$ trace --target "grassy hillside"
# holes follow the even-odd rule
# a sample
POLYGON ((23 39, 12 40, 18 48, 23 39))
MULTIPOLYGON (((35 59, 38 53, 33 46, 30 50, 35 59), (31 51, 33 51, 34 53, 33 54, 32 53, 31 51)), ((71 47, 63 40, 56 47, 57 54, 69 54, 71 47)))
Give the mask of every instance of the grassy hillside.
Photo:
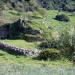
MULTIPOLYGON (((29 20, 30 21, 26 24, 29 26, 34 29, 41 31, 42 34, 38 35, 34 35, 37 36, 39 36, 49 41, 53 41, 53 40, 57 42, 58 41, 60 41, 60 43, 57 44, 63 43, 62 42, 63 41, 67 43, 69 41, 65 41, 66 38, 68 38, 68 35, 71 39, 71 32, 69 36, 68 33, 66 36, 66 32, 67 33, 72 31, 72 29, 75 25, 75 20, 74 22, 75 18, 75 13, 73 12, 65 12, 63 11, 59 12, 56 10, 49 10, 41 9, 41 11, 28 12, 24 13, 10 10, 6 11, 5 9, 4 14, 4 15, 3 17, 2 15, 3 19, 10 21, 8 22, 12 21, 11 22, 20 17, 26 17, 24 18, 29 20), (70 21, 69 22, 59 21, 55 19, 56 15, 61 15, 59 14, 63 14, 69 17, 70 21), (46 13, 43 13, 44 12, 46 13)), ((24 40, 19 39, 17 40, 13 40, 15 39, 11 40, 10 39, 8 40, 0 40, 5 42, 11 44, 13 44, 17 46, 23 48, 21 47, 25 48, 29 48, 34 49, 39 48, 40 43, 42 43, 42 41, 38 41, 37 43, 37 41, 29 42, 28 41, 23 39, 24 40)), ((30 36, 31 36, 31 34, 27 34, 30 36)), ((74 36, 74 32, 73 30, 73 34, 74 36)))
POLYGON ((34 28, 39 29, 37 28, 42 29, 43 29, 46 30, 44 29, 51 30, 47 28, 49 27, 47 26, 50 26, 54 29, 58 28, 57 29, 57 31, 59 27, 64 26, 62 28, 66 26, 73 25, 74 25, 75 21, 74 23, 75 15, 74 11, 73 13, 65 12, 62 12, 64 11, 59 12, 56 10, 49 10, 49 11, 42 9, 39 10, 43 10, 38 12, 37 11, 25 13, 20 13, 16 11, 10 11, 12 10, 4 11, 4 15, 1 17, 5 17, 3 18, 10 21, 13 20, 14 20, 22 16, 24 17, 24 16, 30 20, 31 22, 31 24, 30 25, 34 28), (58 13, 60 14, 64 14, 66 15, 71 19, 69 20, 71 21, 67 22, 58 21, 54 19, 58 13), (42 11, 43 11, 43 12, 42 13, 42 11), (68 14, 66 14, 66 13, 67 13, 68 14), (41 16, 41 14, 42 14, 42 15, 41 16))
MULTIPOLYGON (((1 16, 0 14, 0 20, 3 20, 3 22, 8 23, 12 23, 18 19, 21 18, 23 18, 26 22, 24 26, 24 28, 26 27, 30 27, 31 31, 32 30, 35 30, 40 32, 40 34, 34 34, 34 32, 32 33, 22 33, 24 38, 14 39, 1 39, 0 42, 4 42, 8 44, 16 46, 20 48, 23 48, 36 50, 45 50, 54 48, 52 49, 55 50, 60 50, 61 59, 59 60, 50 60, 49 57, 47 61, 41 60, 36 59, 38 58, 22 56, 11 54, 9 54, 6 50, 0 49, 0 74, 3 75, 17 75, 15 74, 22 75, 20 74, 25 75, 47 75, 52 74, 50 75, 55 75, 56 72, 56 75, 61 75, 59 74, 66 75, 74 75, 74 70, 75 68, 71 66, 73 65, 74 66, 72 62, 75 50, 75 12, 62 11, 54 10, 54 7, 53 10, 47 10, 39 7, 36 11, 31 10, 31 11, 28 10, 27 12, 14 10, 16 8, 8 9, 10 8, 6 6, 5 11, 4 9, 1 16), (68 17, 69 19, 69 21, 60 21, 55 19, 57 15, 62 15, 62 14, 68 17), (33 41, 32 42, 33 37, 39 37, 45 39, 42 41, 33 41), (44 47, 45 46, 49 48, 40 48, 41 43, 44 47), (44 46, 43 42, 46 42, 44 46), (26 35, 28 35, 28 36, 26 39, 26 35), (32 41, 28 41, 29 39, 30 40, 32 41), (26 40, 27 38, 28 40, 26 40), (29 37, 31 38, 28 38, 29 37)), ((31 9, 37 6, 34 5, 34 4, 30 6, 31 3, 27 3, 27 9, 31 7, 31 9)), ((56 2, 55 3, 53 6, 57 4, 56 1, 57 0, 51 0, 56 2)), ((47 1, 45 0, 37 0, 41 2, 42 1, 47 1)), ((50 5, 49 9, 52 7, 50 5)), ((48 6, 44 7, 46 8, 48 6)), ((63 0, 65 1, 67 0, 63 0)), ((50 3, 52 4, 54 3, 50 3)), ((56 53, 55 51, 54 53, 56 53)), ((35 1, 34 2, 35 4, 35 1)))
MULTIPOLYGON (((75 20, 74 22, 75 18, 75 13, 73 12, 74 13, 64 12, 63 11, 59 12, 56 10, 48 10, 48 11, 44 9, 43 8, 41 12, 34 11, 34 12, 20 13, 16 11, 10 11, 12 10, 4 11, 4 15, 2 16, 4 20, 9 20, 7 21, 11 22, 22 16, 23 18, 25 15, 25 19, 26 18, 31 22, 26 24, 30 26, 34 29, 36 29, 42 31, 40 32, 44 32, 43 33, 41 36, 45 39, 55 38, 53 39, 57 38, 54 36, 59 35, 62 33, 66 30, 66 32, 68 28, 69 29, 71 27, 75 26, 75 20), (55 18, 57 14, 64 14, 68 16, 70 20, 69 22, 59 21, 55 20, 54 18, 55 18), (55 34, 52 38, 52 33, 53 35, 55 32, 55 34), (44 12, 46 13, 43 13, 44 12)), ((22 41, 22 43, 25 47, 25 44, 27 49, 28 47, 31 48, 37 48, 39 44, 38 42, 31 42, 33 43, 29 42, 28 42, 20 40, 11 40, 7 41, 6 39, 6 42, 8 42, 12 44, 14 44, 21 47, 24 47, 22 46, 18 43, 22 41)))
MULTIPOLYGON (((59 74, 66 75, 74 75, 74 70, 75 68, 71 66, 73 65, 74 67, 75 61, 75 8, 74 4, 75 0, 61 0, 63 1, 57 0, 25 0, 25 3, 22 2, 22 0, 13 0, 18 2, 14 2, 16 6, 14 7, 12 6, 12 2, 9 1, 11 0, 0 0, 1 6, 0 4, 1 12, 0 18, 0 22, 10 23, 10 25, 14 22, 21 18, 24 19, 25 23, 23 26, 24 29, 29 28, 27 29, 31 31, 25 32, 21 32, 20 37, 22 38, 14 39, 9 38, 3 39, 1 39, 0 42, 3 42, 10 45, 13 45, 20 48, 30 49, 36 51, 34 50, 39 50, 43 53, 42 54, 40 53, 38 57, 29 57, 17 55, 11 54, 6 51, 7 50, 0 49, 0 66, 3 70, 4 71, 0 70, 1 75, 10 75, 14 73, 14 75, 18 74, 21 75, 23 72, 23 75, 43 75, 55 75, 56 72, 56 75, 61 75, 59 74), (55 58, 58 53, 56 52, 59 52, 60 59, 52 60, 49 58, 53 57, 55 58), (40 41, 34 40, 32 39, 35 38, 40 38, 44 39, 40 41), (62 6, 62 10, 54 10, 56 9, 60 9, 60 5, 61 6, 64 5, 64 9, 62 6), (43 57, 47 57, 47 60, 44 60, 43 57), (60 18, 56 19, 57 15, 60 18), (65 18, 69 20, 67 21, 63 20, 66 19, 65 18), (48 52, 46 53, 44 53, 44 50, 48 52), (50 55, 52 56, 46 54, 50 54, 48 53, 53 53, 50 55), (65 7, 67 11, 62 11, 65 10, 65 7), (40 55, 42 58, 43 59, 40 59, 40 55), (20 8, 18 8, 19 6, 17 5, 20 5, 20 8), (13 70, 13 73, 10 71, 13 70), (63 14, 63 18, 61 17, 63 14), (8 70, 6 69, 8 66, 8 70), (53 52, 50 51, 53 50, 53 52), (61 19, 62 21, 59 20, 61 19), (51 9, 53 10, 50 10, 51 9)), ((15 33, 19 33, 17 32, 15 31, 15 33)), ((18 25, 17 23, 16 26, 18 25)), ((0 27, 2 26, 1 24, 0 27)), ((13 27, 14 29, 14 26, 13 27)))
POLYGON ((4 50, 0 50, 0 65, 1 63, 6 64, 20 64, 27 65, 27 64, 35 66, 34 65, 38 66, 39 65, 43 66, 42 65, 54 66, 57 67, 61 66, 61 65, 65 67, 72 66, 72 63, 66 59, 59 60, 55 61, 42 61, 34 59, 30 57, 21 56, 17 56, 9 54, 8 53, 3 51, 4 50), (63 61, 62 62, 62 60, 63 60, 63 61))
POLYGON ((3 19, 10 21, 8 22, 13 21, 18 18, 22 16, 22 17, 26 16, 24 17, 27 18, 30 22, 31 23, 26 23, 33 28, 34 29, 35 29, 39 30, 43 32, 42 37, 45 38, 46 38, 46 35, 48 39, 49 38, 51 37, 51 33, 57 32, 58 33, 62 33, 67 27, 67 29, 73 26, 75 26, 75 20, 74 22, 75 18, 75 13, 73 12, 74 13, 64 12, 63 11, 59 12, 56 10, 49 10, 49 11, 42 9, 41 13, 40 10, 38 13, 37 11, 24 13, 20 13, 16 11, 10 11, 12 10, 4 11, 4 16, 1 16, 5 18, 3 19), (55 20, 54 18, 55 18, 57 14, 63 14, 68 16, 70 20, 69 22, 59 21, 55 20), (43 13, 44 12, 46 13, 43 13))

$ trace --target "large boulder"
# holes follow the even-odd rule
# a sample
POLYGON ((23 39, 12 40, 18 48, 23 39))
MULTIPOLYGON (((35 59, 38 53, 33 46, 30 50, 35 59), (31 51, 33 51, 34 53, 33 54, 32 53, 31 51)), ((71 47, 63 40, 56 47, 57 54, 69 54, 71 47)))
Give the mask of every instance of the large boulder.
POLYGON ((61 14, 60 15, 56 15, 55 19, 59 21, 63 21, 66 22, 70 21, 69 17, 67 15, 61 14))

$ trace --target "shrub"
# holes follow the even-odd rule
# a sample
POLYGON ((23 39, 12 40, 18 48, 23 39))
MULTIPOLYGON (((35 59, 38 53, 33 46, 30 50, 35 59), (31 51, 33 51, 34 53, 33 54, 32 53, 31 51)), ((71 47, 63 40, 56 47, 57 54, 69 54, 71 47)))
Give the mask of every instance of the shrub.
POLYGON ((45 60, 49 60, 47 59, 52 60, 57 60, 61 58, 60 51, 56 49, 47 49, 49 50, 41 51, 38 57, 40 59, 45 60))
POLYGON ((75 52, 73 52, 72 58, 71 61, 72 59, 74 66, 75 64, 75 52))
POLYGON ((48 48, 49 46, 50 45, 46 42, 42 42, 39 47, 42 48, 48 48))
POLYGON ((55 19, 59 21, 63 21, 68 22, 70 20, 69 17, 63 14, 59 15, 56 15, 55 19))
POLYGON ((57 48, 57 42, 55 41, 50 40, 52 41, 48 42, 50 41, 46 42, 48 41, 44 42, 43 42, 38 46, 41 48, 57 48))
POLYGON ((60 38, 59 45, 61 49, 63 54, 64 54, 64 56, 70 59, 72 58, 72 55, 75 50, 75 30, 74 26, 72 27, 70 26, 66 28, 62 31, 60 38))
POLYGON ((0 53, 0 56, 4 56, 4 53, 0 53))

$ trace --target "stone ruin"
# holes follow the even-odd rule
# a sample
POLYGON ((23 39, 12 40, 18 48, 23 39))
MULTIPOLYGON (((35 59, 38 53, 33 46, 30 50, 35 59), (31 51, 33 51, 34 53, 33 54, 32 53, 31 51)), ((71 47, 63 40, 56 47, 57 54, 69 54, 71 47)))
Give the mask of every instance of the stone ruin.
POLYGON ((11 54, 20 55, 29 56, 33 57, 37 57, 39 55, 40 51, 38 50, 34 50, 21 48, 11 45, 4 43, 0 42, 0 49, 2 49, 6 51, 6 52, 10 52, 11 54))

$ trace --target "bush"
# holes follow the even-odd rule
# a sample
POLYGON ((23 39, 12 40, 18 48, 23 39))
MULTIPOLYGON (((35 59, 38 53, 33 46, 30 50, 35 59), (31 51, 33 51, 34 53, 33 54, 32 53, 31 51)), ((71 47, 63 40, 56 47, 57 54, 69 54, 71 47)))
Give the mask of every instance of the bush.
POLYGON ((72 59, 70 59, 74 62, 72 63, 75 64, 75 52, 73 52, 72 59))
POLYGON ((38 57, 40 59, 45 60, 49 60, 47 59, 52 60, 57 60, 61 58, 61 55, 59 50, 55 49, 47 49, 49 50, 41 51, 38 57))
POLYGON ((49 41, 51 42, 42 42, 39 46, 39 48, 57 48, 57 42, 53 41, 49 41))
POLYGON ((64 55, 66 57, 70 59, 72 58, 72 55, 75 50, 75 30, 74 26, 72 27, 70 26, 66 28, 62 31, 60 38, 59 45, 60 49, 61 47, 62 52, 64 55))
POLYGON ((70 20, 69 17, 63 14, 59 15, 56 15, 55 19, 59 21, 63 21, 68 22, 70 20))
POLYGON ((50 45, 46 42, 42 42, 39 46, 41 48, 48 48, 49 46, 50 45))

